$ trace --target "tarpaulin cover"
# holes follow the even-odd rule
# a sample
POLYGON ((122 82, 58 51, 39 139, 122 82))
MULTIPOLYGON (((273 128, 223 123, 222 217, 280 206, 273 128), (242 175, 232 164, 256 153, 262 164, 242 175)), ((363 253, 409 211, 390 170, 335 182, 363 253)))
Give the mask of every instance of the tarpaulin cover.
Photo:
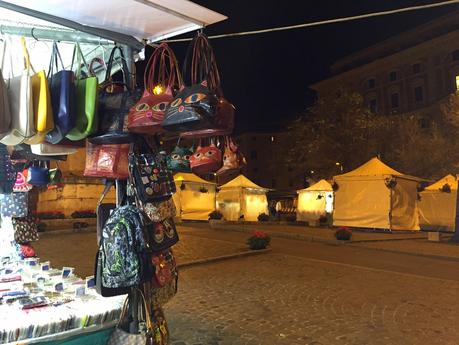
POLYGON ((333 192, 331 184, 323 179, 315 184, 307 188, 298 191, 297 220, 300 221, 313 221, 317 220, 322 216, 333 211, 333 192))

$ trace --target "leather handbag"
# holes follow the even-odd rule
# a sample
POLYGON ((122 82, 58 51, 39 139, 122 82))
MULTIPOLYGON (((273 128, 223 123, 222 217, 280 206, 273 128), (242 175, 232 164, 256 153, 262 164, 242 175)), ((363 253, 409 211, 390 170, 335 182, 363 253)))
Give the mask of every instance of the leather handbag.
POLYGON ((18 217, 20 218, 27 217, 28 213, 28 193, 13 193, 9 194, 0 194, 0 199, 1 217, 18 217))
POLYGON ((89 67, 87 65, 79 43, 76 43, 74 49, 72 61, 72 66, 73 68, 75 57, 77 66, 75 74, 76 102, 76 126, 69 131, 66 136, 69 140, 76 141, 84 139, 95 132, 97 128, 96 114, 98 87, 98 80, 96 76, 92 75, 82 79, 81 72, 81 64, 89 71, 89 67))
POLYGON ((237 145, 236 145, 231 137, 227 136, 225 139, 225 145, 223 157, 223 164, 221 168, 217 171, 217 175, 219 175, 230 172, 240 170, 247 164, 244 156, 237 145))
MULTIPOLYGON (((1 50, 2 56, 2 60, 0 71, 0 139, 2 139, 5 135, 9 133, 11 125, 11 114, 8 93, 9 93, 7 85, 5 82, 4 77, 2 72, 4 71, 5 54, 7 54, 7 45, 11 46, 11 43, 9 39, 4 39, 1 50)), ((9 52, 9 59, 12 65, 11 56, 11 52, 9 52)), ((10 66, 11 71, 13 66, 10 66)))
POLYGON ((130 74, 122 48, 117 45, 112 51, 108 62, 105 80, 102 84, 98 104, 98 131, 94 136, 87 138, 91 143, 99 145, 104 144, 121 144, 133 142, 136 137, 128 131, 128 117, 129 111, 136 103, 142 95, 142 89, 131 88, 130 83, 130 74), (111 72, 115 57, 115 51, 119 51, 122 64, 123 82, 119 84, 111 80, 111 72), (120 85, 124 87, 122 92, 113 92, 113 88, 120 85))
POLYGON ((32 217, 26 217, 24 218, 12 218, 12 222, 14 230, 14 238, 17 243, 23 244, 38 240, 38 229, 37 224, 32 217))
POLYGON ((37 186, 46 186, 49 182, 49 172, 47 167, 46 167, 44 162, 34 162, 32 166, 28 168, 28 174, 27 181, 30 185, 37 186))
POLYGON ((184 71, 183 75, 187 78, 188 86, 180 90, 174 99, 166 109, 165 118, 162 125, 165 129, 173 131, 180 131, 183 138, 192 138, 227 135, 231 133, 234 127, 234 106, 227 101, 223 96, 220 83, 220 78, 216 61, 213 51, 207 38, 203 33, 198 33, 192 41, 188 49, 184 65, 184 71), (190 75, 187 75, 186 68, 190 70, 190 75), (191 60, 191 69, 187 64, 191 60))
POLYGON ((128 160, 128 156, 130 148, 129 144, 99 145, 94 145, 87 141, 86 152, 86 159, 84 172, 84 176, 89 177, 93 177, 115 179, 125 180, 129 178, 128 160))
POLYGON ((201 146, 201 142, 196 150, 190 158, 190 165, 193 173, 200 175, 202 175, 214 173, 220 169, 222 165, 222 153, 220 149, 216 146, 212 138, 210 145, 206 146, 201 146))
POLYGON ((173 99, 173 90, 180 88, 183 84, 175 55, 166 43, 161 43, 154 51, 147 63, 144 75, 144 85, 145 89, 141 98, 129 112, 128 121, 128 128, 130 132, 150 134, 160 133, 164 131, 161 126, 166 108, 173 99))
POLYGON ((142 138, 136 144, 131 144, 129 156, 129 167, 130 183, 135 193, 135 197, 142 203, 155 202, 162 201, 170 198, 175 193, 176 189, 172 174, 167 168, 165 154, 161 152, 153 152, 148 143, 142 138))
MULTIPOLYGON (((143 288, 145 295, 149 298, 151 302, 152 308, 155 308, 164 306, 177 294, 178 290, 178 283, 179 277, 177 268, 171 272, 173 272, 173 279, 166 283, 164 286, 160 287, 154 286, 152 281, 147 282, 143 284, 143 288)), ((173 251, 169 249, 168 253, 173 256, 173 251)))
POLYGON ((192 149, 188 148, 180 147, 180 137, 177 144, 170 154, 166 156, 168 169, 174 172, 181 172, 190 173, 191 171, 190 162, 190 158, 193 153, 192 149))
POLYGON ((65 70, 59 50, 56 42, 54 42, 53 47, 48 74, 48 78, 50 87, 55 128, 46 136, 46 141, 52 144, 56 144, 63 140, 70 130, 76 126, 76 103, 75 76, 73 71, 69 70, 65 70), (61 66, 62 70, 58 71, 59 61, 61 66))
POLYGON ((10 155, 8 151, 6 146, 0 143, 0 194, 8 194, 12 193, 14 184, 16 179, 16 171, 14 170, 10 155))
POLYGON ((25 39, 21 37, 21 42, 23 47, 24 61, 24 66, 25 68, 21 76, 14 77, 9 80, 9 100, 11 115, 11 124, 10 131, 0 141, 2 144, 9 145, 17 145, 22 143, 28 139, 32 138, 36 133, 34 122, 32 80, 33 71, 31 66, 29 56, 25 44, 25 39))
POLYGON ((154 268, 154 273, 152 281, 152 286, 157 288, 161 288, 169 284, 176 279, 176 263, 175 258, 171 251, 167 249, 167 251, 161 253, 155 254, 151 256, 151 263, 154 268))
POLYGON ((172 218, 168 218, 160 222, 154 222, 147 225, 145 231, 148 237, 148 242, 151 252, 157 254, 169 249, 179 241, 178 233, 174 222, 172 218))

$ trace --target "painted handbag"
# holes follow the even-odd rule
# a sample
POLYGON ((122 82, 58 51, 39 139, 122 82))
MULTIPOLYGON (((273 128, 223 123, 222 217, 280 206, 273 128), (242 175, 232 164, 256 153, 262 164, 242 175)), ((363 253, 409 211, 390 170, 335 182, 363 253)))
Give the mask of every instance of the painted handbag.
POLYGON ((0 211, 2 217, 27 217, 28 213, 28 193, 12 193, 10 194, 0 194, 0 205, 1 213, 0 211))
POLYGON ((221 168, 217 171, 217 175, 219 175, 230 172, 239 170, 243 168, 247 164, 244 156, 237 145, 234 142, 231 137, 225 137, 225 147, 223 157, 223 164, 221 168))
POLYGON ((148 236, 148 240, 149 248, 152 253, 160 253, 170 248, 178 242, 179 238, 173 218, 168 218, 160 222, 155 222, 148 224, 145 231, 148 236))
POLYGON ((143 138, 135 144, 131 144, 129 156, 129 168, 130 180, 134 190, 136 198, 143 203, 162 201, 170 198, 175 193, 176 189, 172 174, 167 168, 165 154, 158 152, 153 152, 147 142, 143 138))
POLYGON ((176 216, 176 209, 175 204, 172 198, 163 201, 155 202, 142 203, 138 203, 138 207, 143 210, 147 217, 153 222, 160 222, 168 218, 172 218, 176 216))
POLYGON ((176 262, 174 256, 170 250, 151 256, 151 263, 154 268, 154 273, 153 278, 151 282, 153 287, 159 288, 163 287, 172 282, 176 277, 176 262))
POLYGON ((34 187, 28 183, 27 182, 28 169, 25 169, 21 172, 17 172, 16 179, 15 183, 13 187, 13 192, 27 192, 29 191, 34 187))
POLYGON ((174 172, 181 172, 190 173, 191 171, 190 162, 190 158, 193 153, 192 149, 180 147, 180 137, 177 144, 170 154, 166 157, 168 169, 174 172))
POLYGON ((29 217, 23 218, 12 218, 12 222, 14 230, 14 238, 17 243, 22 244, 27 243, 38 240, 38 233, 37 224, 33 218, 29 217))
POLYGON ((202 175, 214 173, 219 170, 222 165, 222 152, 215 144, 213 139, 209 146, 203 146, 199 145, 196 150, 190 158, 190 165, 193 173, 200 175, 202 175))
POLYGON ((93 177, 115 179, 126 180, 129 176, 128 164, 129 144, 99 145, 93 145, 88 140, 86 148, 86 159, 84 172, 84 176, 89 177, 93 177))
POLYGON ((144 75, 144 83, 145 89, 141 98, 130 110, 128 117, 128 128, 130 132, 150 134, 160 133, 164 131, 161 126, 166 108, 173 99, 173 90, 179 89, 183 84, 175 55, 166 43, 161 43, 154 51, 147 63, 144 75))

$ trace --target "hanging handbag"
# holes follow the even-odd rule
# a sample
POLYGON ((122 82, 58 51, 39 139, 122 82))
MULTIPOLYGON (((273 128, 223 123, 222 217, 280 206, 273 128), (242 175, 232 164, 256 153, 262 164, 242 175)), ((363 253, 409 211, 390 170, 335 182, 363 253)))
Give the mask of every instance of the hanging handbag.
POLYGON ((166 43, 161 43, 154 51, 147 63, 144 75, 144 85, 145 89, 141 98, 130 110, 128 118, 128 128, 130 132, 152 134, 164 131, 161 125, 167 105, 173 100, 173 90, 180 88, 183 84, 175 55, 166 43))
POLYGON ((98 104, 98 131, 94 136, 87 138, 91 143, 99 145, 102 144, 120 144, 133 142, 135 137, 132 133, 128 132, 128 117, 129 111, 136 103, 142 94, 142 90, 138 89, 132 89, 130 85, 130 74, 122 48, 117 45, 112 51, 108 62, 105 81, 102 84, 98 104), (112 81, 111 76, 111 72, 115 57, 115 51, 119 51, 122 64, 123 81, 121 84, 112 81), (115 85, 122 85, 124 88, 122 92, 113 93, 112 90, 115 85))
POLYGON ((52 144, 57 144, 63 139, 76 124, 76 100, 75 79, 74 72, 70 70, 65 70, 63 62, 56 42, 54 42, 53 47, 48 74, 48 78, 50 87, 55 128, 46 136, 46 140, 52 144), (58 71, 59 62, 60 62, 62 70, 58 71), (53 71, 55 67, 57 71, 53 71))
MULTIPOLYGON (((147 282, 143 284, 143 288, 145 295, 150 300, 152 309, 156 309, 158 307, 163 307, 177 294, 178 290, 178 282, 179 278, 178 271, 176 268, 172 271, 173 273, 173 279, 166 283, 161 287, 154 286, 152 281, 147 282)), ((173 256, 172 250, 167 251, 173 256)))
POLYGON ((44 143, 37 144, 33 145, 30 145, 30 149, 33 154, 41 156, 58 156, 74 154, 78 152, 78 149, 75 147, 66 146, 59 144, 52 144, 44 142, 44 143))
MULTIPOLYGON (((189 46, 184 65, 184 71, 189 68, 190 72, 189 81, 190 85, 180 90, 174 99, 166 109, 165 118, 162 125, 165 129, 173 131, 180 131, 183 138, 217 136, 230 134, 234 127, 234 107, 223 96, 220 83, 220 78, 216 61, 213 51, 207 38, 204 34, 198 33, 189 46), (191 69, 187 66, 189 61, 191 61, 191 69)), ((186 72, 184 72, 184 77, 188 77, 186 72)))
POLYGON ((131 145, 129 156, 129 168, 130 182, 133 187, 136 198, 142 203, 162 201, 170 198, 175 193, 176 189, 172 174, 167 168, 165 155, 161 152, 153 152, 146 140, 142 138, 136 143, 131 145))
POLYGON ((210 145, 206 146, 201 146, 201 142, 196 150, 190 158, 190 165, 193 173, 200 175, 215 173, 222 165, 222 153, 220 149, 216 146, 212 138, 210 145))
MULTIPOLYGON (((11 126, 11 114, 9 101, 8 94, 9 93, 8 88, 3 77, 4 65, 7 46, 7 42, 11 43, 9 39, 4 39, 1 50, 2 54, 2 60, 0 72, 0 140, 9 133, 11 126)), ((11 63, 11 55, 9 59, 11 63)), ((11 54, 11 52, 8 53, 11 54)))
POLYGON ((129 177, 128 160, 128 156, 130 147, 129 144, 98 145, 93 145, 88 140, 86 148, 86 159, 84 172, 84 176, 89 177, 94 177, 114 179, 125 180, 129 177))
POLYGON ((27 217, 28 213, 28 193, 13 193, 9 194, 0 194, 0 199, 1 217, 27 217))
POLYGON ((176 277, 176 263, 175 258, 171 251, 168 250, 161 253, 155 254, 151 256, 151 263, 155 270, 153 278, 151 281, 153 287, 159 288, 163 287, 172 282, 176 277))
POLYGON ((191 171, 190 162, 190 158, 193 153, 192 149, 180 147, 180 136, 177 143, 177 144, 170 154, 166 157, 168 169, 174 172, 181 172, 190 173, 191 171))
POLYGON ((25 169, 21 172, 17 172, 16 179, 16 180, 13 187, 13 192, 27 192, 31 190, 33 186, 28 183, 27 182, 28 169, 25 169))
POLYGON ((8 151, 6 146, 0 143, 0 194, 8 194, 12 193, 14 184, 16 179, 16 172, 13 167, 10 155, 8 151))
POLYGON ((13 77, 9 80, 9 100, 11 115, 11 125, 9 133, 2 138, 0 142, 6 145, 17 145, 22 143, 26 140, 32 138, 36 133, 34 121, 32 83, 32 75, 33 73, 28 53, 25 44, 25 40, 22 36, 21 43, 23 47, 24 61, 25 68, 21 76, 13 77))
POLYGON ((176 216, 176 209, 175 204, 172 198, 163 201, 155 202, 149 202, 145 203, 137 202, 138 209, 141 209, 152 222, 160 222, 168 218, 172 218, 176 216))
POLYGON ((148 240, 149 248, 151 252, 157 254, 169 249, 179 241, 178 233, 174 222, 172 218, 168 218, 160 222, 154 222, 147 225, 145 230, 148 240))
POLYGON ((67 155, 57 155, 49 156, 39 155, 32 153, 30 145, 22 144, 14 146, 15 147, 11 155, 11 158, 15 160, 20 160, 35 161, 33 160, 42 161, 48 161, 53 160, 66 161, 67 159, 67 155))
POLYGON ((221 168, 217 171, 217 175, 219 175, 230 172, 240 170, 246 165, 246 160, 244 156, 237 145, 236 145, 231 137, 227 136, 225 139, 225 145, 223 157, 223 164, 221 168))
POLYGON ((17 243, 22 244, 27 243, 38 240, 38 231, 37 224, 33 218, 29 217, 23 218, 12 218, 12 222, 14 230, 14 238, 17 243))
POLYGON ((76 101, 76 126, 70 130, 66 137, 67 138, 73 141, 78 141, 83 139, 94 133, 97 128, 96 110, 97 104, 98 80, 96 76, 94 75, 84 78, 81 77, 81 64, 89 71, 89 67, 87 65, 78 42, 75 44, 72 62, 72 68, 76 57, 77 68, 75 73, 76 101))
POLYGON ((31 167, 29 167, 28 172, 27 182, 31 185, 36 186, 46 186, 49 182, 49 172, 45 165, 46 163, 42 162, 39 162, 35 161, 31 167))

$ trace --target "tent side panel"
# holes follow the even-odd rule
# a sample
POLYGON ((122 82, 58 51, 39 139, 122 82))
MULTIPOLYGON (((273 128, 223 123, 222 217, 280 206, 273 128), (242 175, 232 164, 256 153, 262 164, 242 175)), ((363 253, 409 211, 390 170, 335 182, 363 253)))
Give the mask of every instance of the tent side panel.
POLYGON ((223 214, 223 218, 228 221, 235 221, 239 220, 240 215, 241 211, 241 201, 239 196, 240 192, 240 189, 221 189, 217 194, 217 210, 223 214))
POLYGON ((430 230, 437 230, 454 231, 456 211, 456 203, 457 191, 453 191, 450 193, 446 193, 438 191, 426 191, 420 193, 421 197, 420 201, 418 202, 419 220, 421 229, 430 230))
POLYGON ((390 190, 386 187, 383 178, 370 180, 370 179, 361 180, 357 179, 336 179, 338 188, 334 195, 333 225, 338 226, 346 226, 368 228, 372 228, 389 229, 390 190))
POLYGON ((297 216, 297 221, 312 221, 317 220, 326 213, 326 206, 327 198, 330 193, 326 192, 314 191, 303 191, 299 193, 298 197, 297 216))
POLYGON ((249 221, 258 221, 258 216, 263 213, 268 214, 268 204, 266 194, 257 192, 252 192, 248 190, 243 190, 243 201, 244 199, 243 208, 244 220, 249 221))
POLYGON ((391 213, 392 217, 391 224, 392 230, 420 230, 419 223, 417 193, 417 188, 418 182, 416 181, 396 178, 397 183, 392 194, 392 211, 391 213))
POLYGON ((203 185, 192 183, 185 183, 185 188, 180 191, 181 216, 182 220, 208 220, 211 212, 215 210, 215 187, 207 185, 203 185), (204 188, 208 191, 203 192, 202 188, 204 188))

